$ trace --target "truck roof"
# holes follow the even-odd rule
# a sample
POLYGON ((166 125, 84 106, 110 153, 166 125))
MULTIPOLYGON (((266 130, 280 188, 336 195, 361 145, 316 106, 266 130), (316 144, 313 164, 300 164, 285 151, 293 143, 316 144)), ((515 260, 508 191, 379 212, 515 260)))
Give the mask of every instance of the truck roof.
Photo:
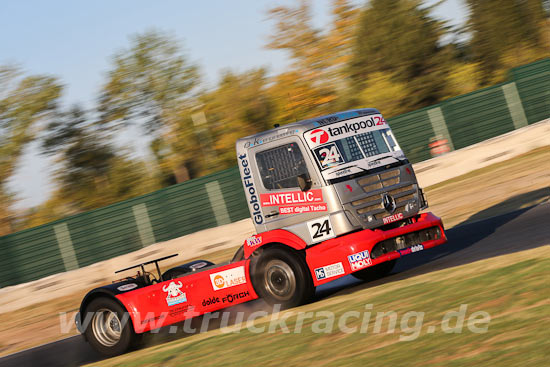
POLYGON ((237 148, 242 147, 247 148, 262 144, 265 142, 277 140, 286 136, 299 135, 316 127, 327 125, 357 117, 371 115, 380 113, 377 109, 371 108, 363 108, 344 111, 318 117, 303 120, 278 127, 238 139, 236 143, 237 148))

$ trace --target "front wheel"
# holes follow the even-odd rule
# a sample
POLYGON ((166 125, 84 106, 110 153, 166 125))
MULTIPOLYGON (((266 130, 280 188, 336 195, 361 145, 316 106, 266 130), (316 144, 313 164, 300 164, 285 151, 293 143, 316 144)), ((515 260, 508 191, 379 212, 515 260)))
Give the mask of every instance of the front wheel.
POLYGON ((108 356, 113 356, 121 354, 127 351, 136 340, 136 335, 133 330, 129 316, 121 305, 112 299, 105 297, 100 297, 92 301, 87 308, 87 313, 92 315, 90 322, 85 331, 86 338, 93 348, 102 354, 108 356))
POLYGON ((262 298, 270 305, 280 304, 283 309, 294 307, 306 303, 313 297, 315 290, 313 283, 306 264, 302 254, 292 250, 288 250, 277 247, 273 247, 262 251, 259 255, 252 258, 251 265, 252 283, 258 295, 262 298))
POLYGON ((383 277, 389 274, 393 269, 395 265, 397 260, 391 260, 363 269, 358 271, 351 274, 351 275, 360 280, 367 281, 372 281, 383 277))

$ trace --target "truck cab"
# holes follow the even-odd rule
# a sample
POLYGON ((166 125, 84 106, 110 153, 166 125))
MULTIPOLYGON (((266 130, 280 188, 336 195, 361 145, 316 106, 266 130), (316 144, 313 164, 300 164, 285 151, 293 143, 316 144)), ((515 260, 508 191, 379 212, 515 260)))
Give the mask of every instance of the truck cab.
POLYGON ((378 110, 370 108, 352 110, 297 122, 239 139, 236 144, 237 155, 241 177, 252 219, 257 233, 281 229, 291 232, 303 240, 308 246, 355 231, 382 227, 395 229, 428 207, 422 191, 419 187, 412 166, 406 158, 386 121, 378 110))

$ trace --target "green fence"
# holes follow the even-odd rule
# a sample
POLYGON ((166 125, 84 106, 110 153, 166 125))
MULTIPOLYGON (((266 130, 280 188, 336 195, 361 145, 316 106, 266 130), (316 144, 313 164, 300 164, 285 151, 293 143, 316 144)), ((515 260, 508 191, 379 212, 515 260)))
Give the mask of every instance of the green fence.
POLYGON ((508 82, 486 88, 450 99, 426 108, 401 115, 388 120, 401 146, 410 160, 414 162, 419 162, 430 158, 429 143, 431 138, 440 136, 448 140, 451 149, 459 149, 528 125, 550 117, 550 59, 545 59, 540 61, 520 67, 511 70, 508 82))
MULTIPOLYGON (((74 269, 136 250, 154 243, 171 239, 200 230, 233 222, 249 217, 237 167, 166 188, 146 195, 20 232, 0 237, 0 244, 3 254, 0 258, 0 287, 26 282, 61 272, 74 269)), ((511 70, 509 81, 504 83, 450 99, 436 105, 401 115, 388 120, 402 148, 413 163, 432 158, 428 146, 432 138, 440 136, 448 140, 451 149, 459 149, 528 125, 550 117, 550 59, 546 59, 511 70)))
POLYGON ((233 168, 193 180, 99 209, 73 216, 54 222, 5 236, 0 237, 0 246, 4 254, 0 259, 0 287, 38 279, 53 274, 74 269, 140 249, 154 243, 171 239, 201 230, 237 221, 245 218, 249 215, 237 168, 233 168))

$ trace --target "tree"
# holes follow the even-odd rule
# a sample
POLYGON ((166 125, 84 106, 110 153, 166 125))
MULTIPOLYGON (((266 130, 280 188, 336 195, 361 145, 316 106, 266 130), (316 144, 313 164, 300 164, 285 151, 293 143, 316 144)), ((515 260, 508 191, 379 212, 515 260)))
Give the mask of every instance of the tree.
POLYGON ((0 234, 6 234, 11 232, 11 219, 12 215, 10 207, 13 203, 13 194, 8 191, 6 185, 8 179, 12 176, 26 145, 36 137, 38 124, 48 120, 56 109, 58 99, 61 93, 62 88, 55 78, 47 76, 24 76, 16 67, 0 66, 0 234))
MULTIPOLYGON (((259 132, 273 127, 274 114, 275 114, 273 101, 268 91, 268 82, 266 69, 259 68, 239 73, 228 71, 224 72, 218 85, 214 91, 204 94, 200 99, 203 105, 202 109, 209 123, 201 125, 199 121, 195 121, 196 127, 195 133, 203 135, 202 141, 203 145, 201 149, 203 156, 214 154, 215 167, 224 168, 229 167, 235 164, 235 141, 239 138, 259 132)), ((207 168, 213 168, 211 164, 207 164, 207 168)))
POLYGON ((311 17, 311 4, 309 0, 300 0, 296 6, 281 6, 270 9, 268 15, 275 23, 275 30, 271 36, 267 48, 288 51, 293 61, 292 69, 275 77, 275 84, 269 93, 276 99, 277 111, 281 113, 276 117, 277 123, 286 123, 316 115, 325 110, 333 111, 337 105, 338 89, 345 90, 345 83, 338 79, 338 73, 344 70, 341 63, 347 51, 344 31, 349 32, 349 23, 343 18, 354 13, 346 1, 335 1, 336 5, 333 9, 333 15, 340 21, 331 33, 325 33, 313 27, 311 17))
POLYGON ((483 80, 484 84, 492 83, 504 80, 507 70, 511 67, 518 66, 550 55, 550 49, 544 38, 550 31, 540 0, 466 0, 470 11, 468 23, 468 28, 472 35, 470 45, 475 58, 480 62, 484 76, 483 80))
POLYGON ((54 180, 57 184, 57 190, 52 196, 52 200, 41 208, 47 213, 56 213, 67 215, 81 212, 101 207, 151 191, 156 188, 144 163, 136 159, 130 159, 129 154, 118 150, 110 143, 109 138, 95 123, 88 118, 86 112, 78 107, 74 107, 69 111, 59 115, 57 119, 49 124, 42 142, 43 153, 57 157, 57 168, 54 174, 54 180), (50 206, 54 203, 65 210, 55 212, 50 206))
POLYGON ((396 78, 392 78, 392 75, 384 72, 376 72, 369 75, 367 86, 359 94, 361 105, 376 108, 388 117, 397 115, 403 113, 408 112, 403 103, 409 94, 407 86, 404 82, 395 81, 396 78))
MULTIPOLYGON (((121 52, 114 57, 114 67, 108 74, 108 80, 103 86, 99 102, 100 122, 105 127, 118 129, 129 123, 141 125, 146 133, 152 138, 152 150, 156 149, 162 146, 171 150, 172 131, 182 122, 176 119, 180 117, 180 110, 191 107, 190 93, 198 83, 198 74, 197 67, 188 62, 186 55, 182 53, 176 41, 167 35, 154 31, 134 36, 130 48, 121 52)), ((183 177, 188 176, 178 171, 187 170, 188 162, 175 161, 171 166, 175 177, 183 177)))
POLYGON ((274 113, 273 122, 281 125, 329 113, 334 112, 337 96, 334 91, 323 86, 318 86, 310 80, 301 78, 299 72, 286 72, 276 76, 273 83, 269 89, 269 94, 274 104, 274 113))
POLYGON ((359 9, 347 0, 333 0, 332 7, 332 15, 333 19, 331 29, 326 37, 328 46, 330 63, 332 71, 332 80, 337 89, 347 88, 349 83, 348 66, 351 60, 353 53, 353 43, 356 32, 359 19, 359 9))
POLYGON ((295 70, 299 72, 301 79, 305 79, 310 81, 321 80, 330 66, 329 58, 327 56, 327 44, 325 39, 319 30, 313 28, 311 18, 311 8, 310 1, 306 0, 300 0, 296 7, 289 7, 281 6, 273 8, 268 11, 269 18, 275 21, 275 31, 271 36, 266 48, 284 50, 289 52, 291 57, 294 62, 293 66, 295 70))
POLYGON ((362 90, 366 88, 370 74, 380 72, 392 76, 393 82, 398 83, 406 83, 409 92, 402 105, 408 110, 429 105, 438 102, 445 93, 445 77, 447 73, 448 56, 438 44, 440 38, 444 30, 444 24, 431 17, 429 13, 430 8, 422 8, 420 0, 371 0, 361 13, 353 50, 353 56, 350 63, 350 71, 356 90, 362 90))

